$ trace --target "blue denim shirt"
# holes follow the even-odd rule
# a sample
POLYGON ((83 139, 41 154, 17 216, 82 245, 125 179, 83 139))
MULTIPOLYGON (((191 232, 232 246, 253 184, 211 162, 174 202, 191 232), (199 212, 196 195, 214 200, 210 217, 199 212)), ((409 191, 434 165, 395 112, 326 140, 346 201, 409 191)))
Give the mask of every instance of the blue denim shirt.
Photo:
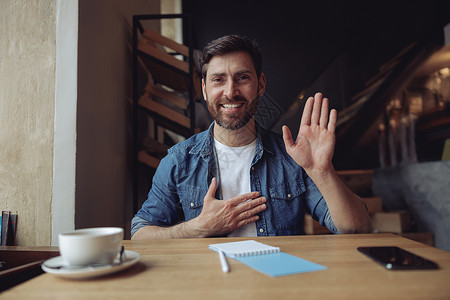
MULTIPOLYGON (((327 205, 324 199, 316 186, 306 173, 287 153, 281 136, 271 132, 262 132, 258 128, 255 155, 252 162, 250 171, 251 191, 258 191, 260 195, 267 198, 267 209, 259 213, 259 220, 255 222, 258 236, 289 235, 304 234, 304 215, 306 211, 322 225, 326 226, 332 233, 338 233, 331 219, 327 205)), ((213 131, 214 121, 208 130, 195 135, 169 149, 167 156, 162 159, 153 179, 152 187, 144 204, 133 219, 131 231, 132 236, 139 228, 149 225, 170 226, 195 218, 201 213, 204 198, 213 177, 219 178, 217 168, 215 156, 213 131)), ((220 188, 215 196, 220 200, 220 188)))

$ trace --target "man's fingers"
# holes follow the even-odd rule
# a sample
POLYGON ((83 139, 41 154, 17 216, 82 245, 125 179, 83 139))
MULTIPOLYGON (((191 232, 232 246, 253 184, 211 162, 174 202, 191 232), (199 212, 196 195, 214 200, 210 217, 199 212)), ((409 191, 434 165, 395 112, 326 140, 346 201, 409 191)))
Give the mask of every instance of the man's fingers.
POLYGON ((217 181, 215 177, 211 180, 211 183, 205 196, 205 199, 208 199, 215 198, 215 195, 217 187, 217 181))
POLYGON ((257 209, 256 213, 257 213, 265 209, 266 207, 265 202, 266 204, 267 200, 265 197, 259 197, 259 192, 250 192, 252 193, 248 193, 235 197, 231 198, 227 200, 231 205, 235 207, 237 214, 240 214, 246 211, 249 211, 256 208, 256 207, 261 206, 261 207, 257 209))
POLYGON ((238 227, 257 221, 260 218, 257 214, 263 211, 268 207, 265 203, 266 199, 263 197, 259 197, 261 198, 254 199, 245 203, 242 204, 237 207, 240 211, 236 218, 237 222, 238 220, 238 227))
POLYGON ((302 125, 311 125, 311 116, 313 109, 314 102, 314 98, 313 97, 309 97, 305 104, 302 115, 301 124, 302 125))
POLYGON ((260 212, 260 211, 265 210, 267 206, 266 205, 267 199, 264 197, 260 197, 258 198, 252 199, 245 202, 241 204, 236 207, 238 213, 240 214, 244 213, 246 217, 250 217, 250 216, 260 212))
POLYGON ((292 138, 292 135, 290 130, 285 124, 282 128, 283 138, 283 140, 285 144, 285 148, 288 149, 293 146, 294 142, 292 138))
POLYGON ((313 106, 311 117, 311 125, 319 125, 320 118, 322 105, 322 94, 320 93, 316 93, 314 97, 314 101, 313 106))
POLYGON ((246 203, 241 205, 241 207, 239 207, 241 211, 240 216, 241 214, 244 218, 248 218, 266 209, 267 207, 265 198, 261 197, 262 198, 255 199, 246 203))
POLYGON ((328 124, 328 128, 327 128, 331 133, 335 133, 336 126, 337 120, 337 111, 334 109, 332 109, 330 113, 330 116, 328 124))
POLYGON ((249 224, 255 222, 259 219, 259 216, 257 215, 252 216, 251 218, 247 218, 242 220, 237 223, 237 228, 238 228, 247 224, 249 224))
MULTIPOLYGON (((318 125, 323 128, 327 129, 334 133, 336 125, 337 117, 337 111, 333 109, 329 112, 329 98, 323 98, 323 96, 319 91, 314 97, 310 97, 307 101, 304 108, 302 116, 301 125, 318 125)), ((283 138, 284 136, 284 128, 283 130, 283 138)))
POLYGON ((320 118, 320 124, 319 122, 320 127, 325 128, 327 128, 328 122, 328 113, 329 101, 327 98, 323 98, 321 107, 320 118))
POLYGON ((236 206, 249 200, 256 198, 260 196, 259 192, 251 192, 249 193, 248 193, 233 197, 228 199, 227 201, 232 205, 236 206))

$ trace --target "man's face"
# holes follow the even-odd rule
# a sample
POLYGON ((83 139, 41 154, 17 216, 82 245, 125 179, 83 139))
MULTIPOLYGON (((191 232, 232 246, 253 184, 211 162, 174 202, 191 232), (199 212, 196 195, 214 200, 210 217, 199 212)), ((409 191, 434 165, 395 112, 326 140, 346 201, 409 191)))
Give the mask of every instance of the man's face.
POLYGON ((258 102, 258 97, 264 93, 265 87, 265 78, 263 73, 258 80, 251 57, 247 52, 242 51, 238 51, 214 57, 209 61, 206 77, 202 82, 203 95, 207 103, 209 112, 217 124, 227 129, 236 130, 244 126, 254 116, 258 102))

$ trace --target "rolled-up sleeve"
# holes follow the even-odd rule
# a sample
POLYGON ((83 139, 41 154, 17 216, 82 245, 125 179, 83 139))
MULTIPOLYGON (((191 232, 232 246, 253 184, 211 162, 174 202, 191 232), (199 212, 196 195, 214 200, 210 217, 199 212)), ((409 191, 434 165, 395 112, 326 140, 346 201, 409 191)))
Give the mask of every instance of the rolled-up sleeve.
POLYGON ((133 219, 132 222, 131 234, 133 235, 136 231, 145 226, 153 225, 158 226, 171 226, 176 224, 181 221, 179 198, 174 180, 177 167, 169 153, 167 156, 162 159, 152 181, 152 186, 148 194, 148 198, 144 203, 133 219))
POLYGON ((131 226, 131 236, 132 236, 140 229, 144 227, 152 225, 149 221, 143 219, 137 216, 136 216, 132 219, 131 226))
POLYGON ((331 232, 335 234, 339 234, 340 233, 335 226, 330 214, 329 210, 328 210, 325 216, 324 220, 324 224, 331 232))

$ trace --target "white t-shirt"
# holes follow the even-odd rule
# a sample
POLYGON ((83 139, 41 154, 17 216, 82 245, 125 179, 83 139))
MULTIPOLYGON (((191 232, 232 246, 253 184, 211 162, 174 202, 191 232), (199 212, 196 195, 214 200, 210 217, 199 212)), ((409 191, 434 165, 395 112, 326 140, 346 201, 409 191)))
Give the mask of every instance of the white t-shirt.
MULTIPOLYGON (((240 147, 230 147, 225 145, 214 139, 214 143, 217 155, 220 175, 220 180, 222 195, 222 199, 228 199, 240 195, 251 192, 250 175, 250 167, 255 154, 256 142, 256 138, 251 144, 240 147)), ((256 227, 256 223, 251 223, 237 229, 237 230, 229 234, 228 236, 234 236, 253 237, 257 236, 256 227)))

